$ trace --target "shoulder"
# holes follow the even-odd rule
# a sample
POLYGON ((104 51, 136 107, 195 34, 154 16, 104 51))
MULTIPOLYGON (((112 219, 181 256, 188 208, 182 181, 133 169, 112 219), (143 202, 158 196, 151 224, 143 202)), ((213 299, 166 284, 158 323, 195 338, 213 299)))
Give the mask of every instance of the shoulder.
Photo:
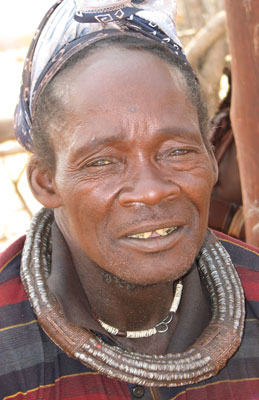
POLYGON ((258 249, 243 242, 233 238, 220 232, 214 232, 228 252, 235 267, 241 281, 243 287, 246 300, 247 310, 247 318, 259 318, 259 249, 258 249))
POLYGON ((22 252, 23 246, 24 246, 25 236, 22 236, 9 246, 5 251, 1 252, 0 253, 0 270, 1 282, 3 278, 3 277, 8 269, 8 266, 10 269, 10 265, 15 265, 20 264, 20 256, 22 252))
POLYGON ((243 268, 259 272, 259 249, 244 242, 227 235, 220 232, 214 231, 216 235, 228 252, 232 260, 233 264, 237 267, 243 268))
POLYGON ((20 277, 20 265, 25 236, 15 242, 0 255, 0 355, 0 399, 5 398, 5 396, 16 392, 20 392, 22 388, 26 387, 32 383, 34 384, 36 367, 42 360, 44 352, 42 348, 41 338, 42 334, 39 329, 35 316, 29 302, 20 277))
MULTIPOLYGON (((21 255, 25 238, 23 237, 11 245, 0 257, 0 386, 0 399, 6 398, 18 399, 22 398, 39 399, 66 399, 91 397, 90 387, 97 388, 94 395, 96 399, 104 384, 109 385, 108 379, 98 375, 80 362, 69 357, 60 349, 56 346, 42 329, 38 323, 23 287, 20 277, 20 269, 21 255), (64 383, 60 385, 61 379, 64 383), (108 384, 104 383, 107 379, 108 384)), ((118 383, 118 390, 121 390, 122 384, 118 383)))
MULTIPOLYGON (((25 238, 23 237, 14 242, 5 252, 0 254, 0 351, 7 351, 8 347, 11 351, 19 342, 17 335, 21 338, 21 332, 24 331, 24 328, 35 320, 34 315, 29 304, 28 298, 20 278, 20 267, 21 255, 25 238)), ((0 371, 1 369, 1 359, 0 361, 0 371)))
MULTIPOLYGON (((20 300, 19 298, 20 294, 19 287, 23 292, 20 277, 20 265, 21 255, 25 239, 24 236, 17 240, 4 251, 5 252, 0 253, 0 307, 2 307, 20 300)), ((22 297, 24 297, 25 293, 24 294, 22 297)))
POLYGON ((2 253, 0 255, 0 336, 5 335, 8 330, 8 334, 14 328, 32 319, 31 311, 27 304, 28 302, 27 294, 25 292, 20 276, 20 268, 21 256, 24 243, 25 237, 21 237, 10 246, 2 253), (26 312, 26 308, 28 308, 28 312, 26 312))
MULTIPOLYGON (((2 314, 1 312, 2 308, 6 309, 6 307, 12 304, 18 303, 27 298, 22 285, 20 277, 20 265, 21 255, 24 243, 25 237, 23 236, 17 240, 4 251, 5 252, 0 253, 0 315, 2 314)), ((0 329, 4 327, 2 327, 3 320, 0 320, 0 329)))

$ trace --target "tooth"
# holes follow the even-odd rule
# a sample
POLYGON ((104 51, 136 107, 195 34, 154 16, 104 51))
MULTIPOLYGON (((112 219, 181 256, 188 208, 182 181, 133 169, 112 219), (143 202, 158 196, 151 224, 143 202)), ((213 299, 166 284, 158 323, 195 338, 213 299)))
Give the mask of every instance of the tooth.
POLYGON ((131 238, 143 239, 143 234, 134 234, 132 235, 127 236, 131 238))
POLYGON ((145 232, 143 233, 136 234, 130 235, 128 235, 128 237, 133 238, 142 239, 146 239, 151 237, 152 233, 153 232, 145 232))
MULTIPOLYGON (((178 228, 176 227, 169 227, 171 228, 166 228, 155 230, 154 233, 155 233, 161 236, 165 236, 171 233, 178 228)), ((145 232, 137 234, 129 235, 127 236, 131 238, 143 239, 147 239, 151 237, 152 237, 153 232, 151 231, 152 232, 145 232)))
POLYGON ((169 228, 165 228, 154 231, 161 236, 165 236, 173 232, 176 228, 177 227, 173 227, 169 228))
POLYGON ((152 230, 151 232, 145 232, 143 235, 145 239, 150 238, 152 234, 152 230))
POLYGON ((140 234, 136 234, 137 238, 144 239, 144 233, 138 233, 140 234))
POLYGON ((168 228, 162 228, 164 229, 155 230, 155 232, 161 236, 165 234, 166 233, 167 233, 168 228))

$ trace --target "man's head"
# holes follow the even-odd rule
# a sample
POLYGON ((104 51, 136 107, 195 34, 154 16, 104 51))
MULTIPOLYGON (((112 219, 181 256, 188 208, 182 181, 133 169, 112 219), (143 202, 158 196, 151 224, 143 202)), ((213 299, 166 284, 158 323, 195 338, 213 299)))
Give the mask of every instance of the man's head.
MULTIPOLYGON (((49 114, 48 132, 55 159, 54 169, 48 168, 35 158, 29 169, 29 177, 34 194, 43 205, 55 209, 55 218, 73 254, 79 252, 103 269, 131 283, 147 284, 177 279, 189 269, 200 248, 206 232, 210 194, 216 178, 216 169, 214 159, 201 133, 201 125, 198 106, 194 99, 199 97, 195 84, 190 85, 188 74, 162 57, 151 51, 129 48, 124 45, 101 46, 97 49, 79 58, 57 75, 48 91, 55 100, 52 104, 54 116, 49 114)), ((44 111, 44 107, 39 106, 38 112, 44 111)))

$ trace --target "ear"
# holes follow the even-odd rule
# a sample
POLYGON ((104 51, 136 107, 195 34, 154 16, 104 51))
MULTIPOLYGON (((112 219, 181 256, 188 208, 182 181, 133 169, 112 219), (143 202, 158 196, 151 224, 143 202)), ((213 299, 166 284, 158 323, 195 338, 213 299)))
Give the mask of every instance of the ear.
POLYGON ((214 176, 214 185, 215 185, 218 179, 218 175, 219 173, 218 169, 218 165, 217 161, 215 157, 214 151, 212 145, 208 151, 209 156, 213 172, 214 176))
POLYGON ((44 206, 48 208, 56 208, 62 205, 61 199, 59 195, 55 184, 54 175, 47 167, 43 166, 43 162, 38 158, 34 154, 30 160, 27 169, 27 176, 30 187, 33 194, 36 199, 44 206))

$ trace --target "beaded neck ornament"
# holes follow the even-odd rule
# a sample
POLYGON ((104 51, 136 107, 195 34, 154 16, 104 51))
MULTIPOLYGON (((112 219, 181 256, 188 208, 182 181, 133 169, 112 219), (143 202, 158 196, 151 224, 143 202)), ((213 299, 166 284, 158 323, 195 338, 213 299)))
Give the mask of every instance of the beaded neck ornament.
POLYGON ((21 278, 26 291, 39 323, 54 343, 60 347, 68 356, 78 360, 94 370, 111 378, 119 379, 130 383, 151 386, 181 386, 196 383, 216 375, 224 366, 240 345, 243 329, 245 312, 243 291, 239 279, 228 254, 224 248, 209 230, 205 242, 201 248, 198 261, 198 267, 201 277, 205 280, 210 297, 212 318, 209 324, 195 343, 182 353, 171 353, 164 355, 151 355, 129 352, 116 346, 111 346, 105 343, 91 331, 67 322, 56 299, 49 291, 46 283, 51 267, 51 226, 54 217, 52 211, 44 208, 33 219, 30 230, 27 236, 22 256, 21 269, 21 278))
POLYGON ((112 335, 121 337, 134 338, 138 338, 149 337, 158 333, 166 333, 168 330, 168 325, 173 321, 175 313, 177 312, 180 303, 183 287, 181 279, 176 286, 175 294, 170 308, 169 313, 164 319, 153 327, 145 330, 131 331, 123 331, 108 324, 103 321, 94 313, 92 314, 95 318, 106 331, 112 335))

